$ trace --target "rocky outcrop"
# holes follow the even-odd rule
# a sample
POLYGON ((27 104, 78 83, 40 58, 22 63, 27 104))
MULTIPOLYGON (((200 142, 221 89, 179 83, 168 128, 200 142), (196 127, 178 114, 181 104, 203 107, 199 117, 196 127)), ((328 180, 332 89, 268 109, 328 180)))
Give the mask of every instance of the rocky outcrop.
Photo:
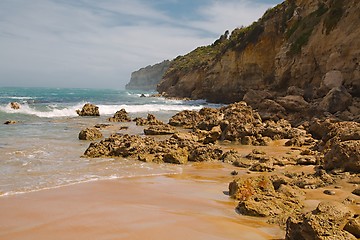
POLYGON ((80 116, 100 116, 99 109, 96 105, 88 103, 86 103, 81 110, 76 110, 76 113, 80 116))
POLYGON ((143 91, 155 90, 157 85, 160 81, 167 70, 171 62, 167 60, 160 63, 154 65, 139 69, 139 70, 132 73, 131 76, 130 82, 124 87, 129 90, 145 90, 143 91))
POLYGON ((81 130, 78 137, 80 141, 81 140, 89 140, 93 141, 94 140, 101 139, 103 136, 101 132, 96 128, 88 128, 81 130))
POLYGON ((353 101, 360 96, 360 69, 359 65, 360 53, 360 29, 356 27, 360 22, 358 15, 360 8, 360 2, 355 0, 344 1, 338 0, 289 0, 267 11, 262 18, 248 27, 233 30, 231 34, 227 32, 211 45, 198 48, 186 55, 178 57, 171 62, 169 69, 158 86, 157 90, 167 96, 187 97, 194 99, 206 99, 211 102, 229 103, 244 100, 259 99, 248 103, 258 110, 266 102, 272 109, 259 111, 268 117, 283 117, 284 109, 296 120, 301 119, 309 119, 315 115, 322 116, 327 112, 343 119, 350 120, 359 119, 356 112, 351 112, 350 108, 358 104, 358 100, 353 101), (255 91, 262 93, 254 97, 249 96, 255 91), (337 114, 346 111, 345 115, 337 114), (280 112, 280 116, 276 116, 276 112, 280 112))
POLYGON ((165 124, 161 125, 157 125, 149 126, 149 127, 144 129, 144 134, 147 135, 171 135, 175 133, 176 131, 177 130, 173 127, 169 125, 165 124))
POLYGON ((21 105, 17 102, 11 102, 10 105, 11 108, 15 110, 17 110, 21 108, 21 105))
POLYGON ((118 111, 114 114, 114 116, 109 118, 108 120, 111 122, 130 122, 131 120, 131 119, 128 115, 128 114, 125 109, 122 109, 118 111))
POLYGON ((144 118, 134 118, 136 119, 132 120, 136 122, 136 125, 142 126, 147 125, 163 125, 164 123, 156 118, 153 114, 148 114, 146 119, 144 118))
POLYGON ((3 123, 6 125, 11 125, 19 123, 18 122, 14 120, 8 120, 3 123))
POLYGON ((311 212, 297 216, 291 216, 287 221, 286 236, 286 240, 300 240, 311 239, 328 240, 332 239, 341 240, 345 240, 358 239, 354 234, 356 234, 358 230, 356 226, 356 221, 353 217, 353 213, 348 208, 342 204, 337 202, 321 202, 315 210, 311 212))

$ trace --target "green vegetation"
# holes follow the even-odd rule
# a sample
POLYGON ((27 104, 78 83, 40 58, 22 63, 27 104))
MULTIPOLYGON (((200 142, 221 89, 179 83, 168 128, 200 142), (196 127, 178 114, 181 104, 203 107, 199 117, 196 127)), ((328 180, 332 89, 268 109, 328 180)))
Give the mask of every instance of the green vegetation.
POLYGON ((343 15, 343 8, 344 0, 332 0, 330 4, 330 9, 329 13, 324 20, 324 25, 326 32, 326 34, 329 34, 336 26, 342 17, 343 15))

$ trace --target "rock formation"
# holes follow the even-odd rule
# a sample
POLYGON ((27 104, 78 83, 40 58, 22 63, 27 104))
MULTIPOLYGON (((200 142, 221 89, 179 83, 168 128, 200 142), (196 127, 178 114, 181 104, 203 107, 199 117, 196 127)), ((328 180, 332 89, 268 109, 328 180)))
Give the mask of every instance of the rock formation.
POLYGON ((358 15, 360 8, 360 2, 355 0, 344 1, 340 0, 288 0, 266 12, 263 17, 249 26, 233 30, 231 34, 227 32, 211 45, 198 48, 186 55, 175 58, 171 63, 169 69, 158 86, 157 91, 167 96, 185 97, 195 99, 206 99, 211 102, 229 103, 243 100, 247 101, 251 99, 250 105, 259 110, 262 116, 272 116, 283 117, 285 113, 293 115, 295 119, 310 117, 315 115, 322 116, 327 112, 345 120, 360 120, 359 110, 360 84, 360 29, 357 27, 360 23, 358 15), (258 99, 250 96, 255 93, 258 99), (269 107, 264 107, 265 102, 269 107))
POLYGON ((76 113, 80 116, 100 116, 99 109, 96 105, 88 103, 86 103, 81 110, 76 110, 76 113))
POLYGON ((11 102, 10 105, 11 108, 15 110, 17 110, 21 108, 21 105, 17 102, 11 102))
POLYGON ((155 90, 158 83, 159 83, 162 78, 164 74, 168 69, 170 62, 171 61, 167 60, 160 63, 154 65, 139 69, 139 70, 132 73, 131 76, 130 82, 126 85, 126 89, 131 90, 145 90, 143 91, 155 90))
POLYGON ((81 130, 78 137, 80 141, 81 140, 94 140, 101 139, 103 136, 101 132, 96 128, 88 128, 81 130))
POLYGON ((128 115, 128 114, 125 109, 122 109, 118 111, 114 114, 114 116, 107 119, 111 122, 130 122, 131 120, 131 119, 128 115))

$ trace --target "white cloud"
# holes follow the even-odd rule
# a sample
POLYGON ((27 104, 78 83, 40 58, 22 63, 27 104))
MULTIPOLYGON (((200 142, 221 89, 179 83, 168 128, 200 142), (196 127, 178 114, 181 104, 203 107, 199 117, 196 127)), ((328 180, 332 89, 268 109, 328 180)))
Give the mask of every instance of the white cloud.
POLYGON ((1 0, 0 5, 0 86, 13 85, 37 86, 41 85, 65 87, 79 86, 96 87, 121 87, 128 81, 131 72, 141 67, 175 57, 180 54, 184 54, 198 46, 211 43, 222 33, 227 29, 231 30, 239 25, 245 25, 259 17, 269 5, 251 4, 247 1, 212 1, 206 6, 198 10, 197 18, 188 18, 197 20, 180 21, 158 9, 148 1, 142 0, 109 0, 105 1, 87 0, 80 1, 62 0, 36 0, 32 1, 22 0, 1 0))

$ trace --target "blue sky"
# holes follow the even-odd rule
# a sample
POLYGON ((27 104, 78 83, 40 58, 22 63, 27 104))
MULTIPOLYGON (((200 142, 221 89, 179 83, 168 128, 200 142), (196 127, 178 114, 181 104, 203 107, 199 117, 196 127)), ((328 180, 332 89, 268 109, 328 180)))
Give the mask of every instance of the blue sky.
POLYGON ((248 25, 259 18, 269 8, 281 2, 281 0, 140 0, 23 0, 0 0, 0 86, 49 87, 60 87, 121 88, 129 81, 131 72, 146 66, 185 54, 198 46, 207 45, 211 43, 227 30, 232 30, 237 27, 248 25))

